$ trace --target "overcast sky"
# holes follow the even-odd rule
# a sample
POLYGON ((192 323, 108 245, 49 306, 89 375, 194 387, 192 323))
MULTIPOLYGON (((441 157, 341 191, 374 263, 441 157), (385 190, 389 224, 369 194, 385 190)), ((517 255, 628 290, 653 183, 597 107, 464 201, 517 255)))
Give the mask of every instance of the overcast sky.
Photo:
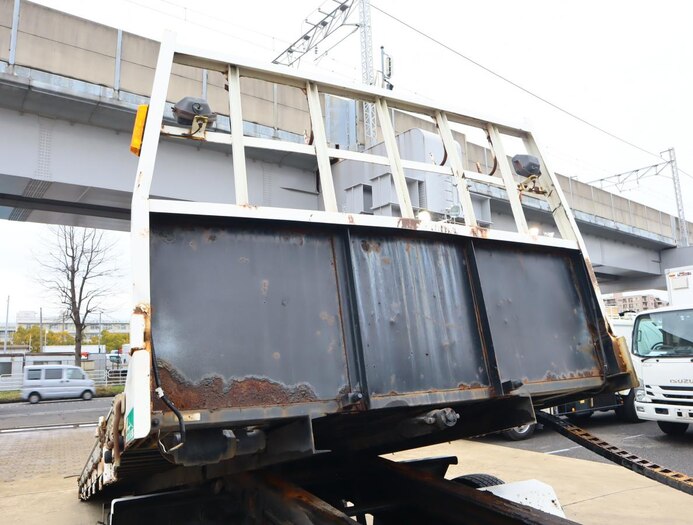
MULTIPOLYGON (((536 132, 556 172, 587 182, 661 161, 654 154, 674 146, 681 170, 693 175, 693 104, 693 33, 689 27, 693 16, 693 4, 683 1, 492 1, 429 0, 425 2, 372 0, 372 25, 375 65, 379 69, 381 44, 392 57, 395 92, 428 98, 440 105, 491 114, 500 119, 524 123, 536 132), (634 147, 600 132, 508 84, 392 19, 384 11, 571 113, 638 147, 634 147)), ((165 27, 179 32, 184 40, 195 41, 197 46, 224 46, 235 54, 269 62, 307 29, 303 22, 321 3, 312 0, 233 2, 214 0, 187 2, 180 0, 43 0, 38 3, 158 40, 165 27)), ((0 291, 3 302, 11 294, 10 320, 17 310, 48 308, 50 302, 30 278, 35 269, 29 262, 31 250, 41 251, 35 238, 46 227, 0 221, 3 246, 11 248, 10 256, 2 257, 0 291)), ((340 35, 347 38, 317 63, 304 58, 300 68, 316 68, 350 82, 360 81, 361 73, 358 31, 347 37, 352 28, 345 27, 340 35)), ((675 208, 671 178, 655 177, 625 188, 620 194, 673 214, 675 208)), ((122 294, 113 297, 111 317, 128 317, 129 278, 122 279, 122 294)), ((687 218, 693 219, 693 177, 681 174, 687 218)), ((123 259, 127 260, 127 235, 113 234, 121 242, 123 259)), ((327 11, 334 3, 330 0, 322 6, 327 11)), ((318 56, 328 49, 320 47, 318 56)))

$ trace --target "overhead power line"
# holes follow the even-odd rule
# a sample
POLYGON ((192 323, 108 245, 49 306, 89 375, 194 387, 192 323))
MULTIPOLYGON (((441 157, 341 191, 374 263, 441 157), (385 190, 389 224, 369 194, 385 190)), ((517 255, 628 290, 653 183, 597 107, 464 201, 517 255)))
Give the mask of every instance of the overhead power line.
POLYGON ((535 93, 521 85, 485 66, 479 62, 467 56, 446 44, 436 39, 428 34, 371 3, 371 7, 389 18, 404 26, 428 40, 442 47, 463 59, 482 69, 488 73, 509 84, 534 98, 594 129, 614 139, 645 153, 661 159, 660 156, 650 151, 616 135, 613 133, 597 125, 592 123, 570 111, 565 109, 553 102, 535 93))
POLYGON ((305 20, 310 29, 306 31, 275 58, 272 62, 275 64, 281 64, 290 66, 299 61, 306 54, 331 35, 344 26, 347 19, 351 13, 356 2, 353 0, 345 0, 339 1, 335 0, 335 4, 330 11, 324 11, 319 8, 314 21, 305 20))
POLYGON ((641 179, 660 175, 663 169, 670 165, 670 161, 664 161, 648 166, 639 168, 632 170, 594 180, 587 182, 588 184, 593 185, 599 184, 600 188, 604 189, 613 186, 617 187, 620 191, 624 191, 625 184, 635 182, 639 183, 641 179), (603 183, 608 182, 606 186, 603 183))

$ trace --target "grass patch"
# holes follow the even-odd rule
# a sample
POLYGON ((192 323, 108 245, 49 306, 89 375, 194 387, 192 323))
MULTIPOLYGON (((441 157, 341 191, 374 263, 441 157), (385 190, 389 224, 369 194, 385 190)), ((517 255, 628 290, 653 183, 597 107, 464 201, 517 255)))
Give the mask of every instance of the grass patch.
MULTIPOLYGON (((123 392, 124 390, 124 385, 111 385, 113 386, 99 387, 96 388, 96 397, 111 397, 123 392)), ((10 391, 0 391, 0 403, 9 403, 22 401, 19 389, 10 391)))
POLYGON ((11 391, 0 391, 0 403, 7 403, 21 401, 20 390, 13 390, 11 391))
POLYGON ((96 397, 111 397, 123 392, 124 390, 124 385, 110 385, 112 386, 98 387, 96 389, 96 397))

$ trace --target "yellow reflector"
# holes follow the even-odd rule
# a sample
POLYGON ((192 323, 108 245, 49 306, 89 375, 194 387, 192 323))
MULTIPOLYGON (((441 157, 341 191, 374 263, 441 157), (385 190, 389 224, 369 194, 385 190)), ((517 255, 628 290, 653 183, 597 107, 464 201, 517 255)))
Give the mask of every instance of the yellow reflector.
POLYGON ((130 151, 134 154, 138 156, 140 155, 148 109, 148 105, 139 105, 137 111, 133 128, 130 147, 130 151))

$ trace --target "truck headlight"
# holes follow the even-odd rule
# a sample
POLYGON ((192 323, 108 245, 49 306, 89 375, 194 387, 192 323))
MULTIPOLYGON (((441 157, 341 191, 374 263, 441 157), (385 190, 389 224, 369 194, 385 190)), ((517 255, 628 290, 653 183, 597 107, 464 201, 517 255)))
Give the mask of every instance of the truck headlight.
POLYGON ((645 390, 642 388, 636 388, 635 391, 635 400, 639 402, 649 402, 649 401, 646 396, 645 390))

